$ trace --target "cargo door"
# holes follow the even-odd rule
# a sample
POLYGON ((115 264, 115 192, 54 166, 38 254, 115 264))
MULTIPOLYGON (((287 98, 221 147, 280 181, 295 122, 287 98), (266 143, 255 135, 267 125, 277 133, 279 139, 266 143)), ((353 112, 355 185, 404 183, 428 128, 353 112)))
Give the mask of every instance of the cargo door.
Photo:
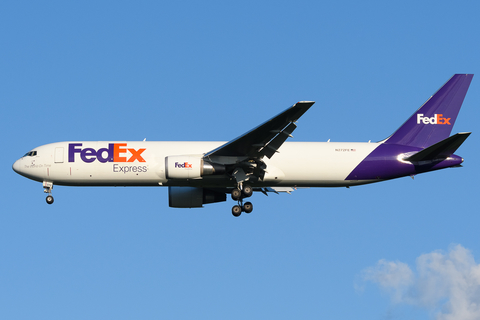
POLYGON ((55 148, 54 161, 56 163, 63 163, 64 161, 64 148, 62 147, 57 147, 55 148))

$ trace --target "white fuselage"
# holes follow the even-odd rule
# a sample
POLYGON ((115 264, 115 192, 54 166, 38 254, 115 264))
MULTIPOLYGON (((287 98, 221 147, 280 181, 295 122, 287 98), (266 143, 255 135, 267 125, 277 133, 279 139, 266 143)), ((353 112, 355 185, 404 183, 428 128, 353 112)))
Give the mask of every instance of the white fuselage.
MULTIPOLYGON (((32 156, 25 156, 14 163, 14 170, 33 180, 51 182, 57 185, 84 186, 156 186, 163 185, 217 187, 232 187, 236 183, 225 176, 209 176, 193 179, 166 179, 165 157, 179 155, 190 155, 199 156, 224 144, 226 142, 156 142, 152 141, 132 142, 96 142, 83 142, 63 142, 48 144, 35 148, 36 154, 32 156)), ((354 168, 377 147, 380 143, 366 143, 302 142, 286 142, 271 159, 263 158, 267 166, 264 179, 254 185, 259 186, 318 187, 336 187, 362 184, 373 182, 369 180, 354 181, 345 179, 354 168)))

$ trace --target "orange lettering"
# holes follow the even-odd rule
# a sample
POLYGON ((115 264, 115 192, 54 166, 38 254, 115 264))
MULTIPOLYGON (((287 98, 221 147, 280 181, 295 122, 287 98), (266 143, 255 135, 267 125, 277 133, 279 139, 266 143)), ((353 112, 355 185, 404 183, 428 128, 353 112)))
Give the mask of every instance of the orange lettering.
POLYGON ((443 114, 438 114, 438 124, 446 124, 450 125, 450 122, 449 122, 451 118, 443 118, 443 114))
POLYGON ((128 162, 135 162, 133 161, 138 160, 140 162, 146 162, 141 155, 146 149, 141 149, 137 150, 133 149, 128 149, 132 154, 133 155, 129 158, 128 162))
POLYGON ((114 162, 126 162, 126 157, 120 157, 119 154, 122 153, 126 153, 126 149, 120 149, 120 147, 126 147, 127 145, 126 143, 122 144, 114 144, 113 158, 114 162))

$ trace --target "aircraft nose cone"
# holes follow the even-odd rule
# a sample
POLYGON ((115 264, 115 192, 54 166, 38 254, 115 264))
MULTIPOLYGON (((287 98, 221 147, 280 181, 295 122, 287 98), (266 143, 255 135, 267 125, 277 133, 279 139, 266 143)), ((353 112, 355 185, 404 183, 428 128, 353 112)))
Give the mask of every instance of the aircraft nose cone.
POLYGON ((20 173, 20 160, 17 160, 12 166, 12 168, 16 173, 20 173))

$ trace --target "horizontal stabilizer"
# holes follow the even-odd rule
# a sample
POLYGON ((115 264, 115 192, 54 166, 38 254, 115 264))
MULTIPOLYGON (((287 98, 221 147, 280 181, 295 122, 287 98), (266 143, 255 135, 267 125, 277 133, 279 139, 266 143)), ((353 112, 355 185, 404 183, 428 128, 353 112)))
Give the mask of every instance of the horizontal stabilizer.
POLYGON ((404 159, 405 160, 413 162, 425 161, 439 159, 443 159, 448 157, 452 155, 468 137, 472 132, 468 132, 466 133, 458 133, 435 144, 420 151, 409 157, 404 159))

